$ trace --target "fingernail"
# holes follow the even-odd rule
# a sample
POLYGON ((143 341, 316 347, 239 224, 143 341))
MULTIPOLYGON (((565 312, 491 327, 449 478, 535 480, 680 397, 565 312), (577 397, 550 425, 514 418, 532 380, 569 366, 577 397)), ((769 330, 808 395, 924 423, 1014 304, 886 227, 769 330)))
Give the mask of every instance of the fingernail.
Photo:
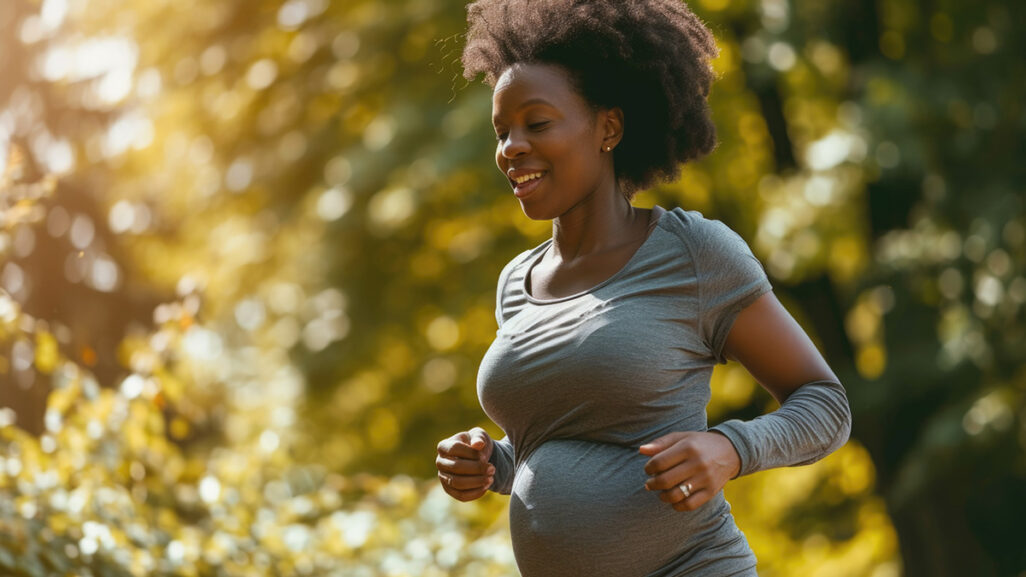
POLYGON ((494 466, 489 466, 487 472, 487 473, 489 476, 494 475, 495 471, 495 470, 494 466))

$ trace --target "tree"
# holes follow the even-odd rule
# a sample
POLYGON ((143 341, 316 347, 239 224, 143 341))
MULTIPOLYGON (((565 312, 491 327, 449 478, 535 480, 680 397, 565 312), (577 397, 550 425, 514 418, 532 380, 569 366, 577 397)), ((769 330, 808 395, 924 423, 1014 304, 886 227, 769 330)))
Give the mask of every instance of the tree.
MULTIPOLYGON (((173 529, 153 521, 133 553, 169 574, 180 570, 158 547, 234 547, 244 561, 212 556, 198 572, 327 568, 333 555, 375 566, 391 554, 412 563, 418 557, 389 536, 421 537, 435 527, 463 533, 460 552, 441 554, 442 542, 424 544, 440 561, 417 561, 421 570, 475 572, 482 544, 501 543, 502 499, 443 508, 406 526, 418 498, 435 494, 404 476, 431 477, 435 442, 484 421, 474 391, 477 363, 494 335, 494 282, 504 262, 547 236, 548 227, 525 220, 492 164, 489 90, 459 77, 462 2, 221 1, 182 8, 173 2, 92 2, 87 6, 19 2, 0 5, 0 65, 0 127, 21 154, 5 166, 1 285, 6 291, 1 404, 14 407, 26 437, 5 423, 5 451, 32 456, 41 475, 88 437, 89 420, 122 406, 140 434, 106 434, 90 451, 120 455, 87 471, 130 504, 143 487, 151 497, 124 509, 122 519, 172 517, 173 529), (241 509, 268 510, 260 537, 244 536, 228 522, 241 509), (74 50, 97 50, 111 66, 89 73, 74 65, 74 50), (288 544, 307 538, 320 559, 298 556, 288 544), (345 552, 331 548, 339 530, 354 531, 345 552), (245 486, 231 507, 222 500, 233 485, 245 486), (155 457, 140 448, 139 438, 160 448, 155 457)), ((1024 221, 1017 157, 1023 131, 1017 36, 1023 8, 1009 1, 962 7, 917 2, 753 3, 695 0, 722 47, 711 101, 722 143, 712 156, 686 169, 681 180, 638 196, 641 205, 684 206, 724 220, 751 242, 782 300, 811 333, 847 386, 855 413, 855 442, 817 466, 764 473, 729 484, 728 496, 767 574, 863 574, 892 566, 897 528, 906 575, 1016 575, 1026 567, 1014 519, 1021 513, 1023 481, 1024 221)), ((50 526, 57 539, 27 540, 41 525, 20 506, 36 497, 14 481, 0 486, 18 541, 0 541, 0 552, 32 550, 37 561, 87 537, 50 526)), ((711 420, 762 413, 771 401, 741 368, 729 365, 716 372, 711 420)), ((72 521, 110 522, 86 512, 72 521)), ((103 568, 133 565, 111 556, 103 568)))

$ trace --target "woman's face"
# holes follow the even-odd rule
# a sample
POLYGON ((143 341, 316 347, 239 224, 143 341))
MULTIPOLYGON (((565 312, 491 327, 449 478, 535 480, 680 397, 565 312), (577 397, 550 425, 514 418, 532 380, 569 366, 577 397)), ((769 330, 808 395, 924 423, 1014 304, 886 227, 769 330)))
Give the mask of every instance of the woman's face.
POLYGON ((542 64, 515 64, 506 70, 497 81, 493 94, 493 123, 497 138, 496 161, 499 169, 510 181, 526 215, 535 220, 555 219, 598 192, 616 194, 616 186, 611 153, 603 151, 605 146, 614 146, 620 137, 615 115, 605 110, 595 110, 576 90, 564 69, 558 66, 542 64))

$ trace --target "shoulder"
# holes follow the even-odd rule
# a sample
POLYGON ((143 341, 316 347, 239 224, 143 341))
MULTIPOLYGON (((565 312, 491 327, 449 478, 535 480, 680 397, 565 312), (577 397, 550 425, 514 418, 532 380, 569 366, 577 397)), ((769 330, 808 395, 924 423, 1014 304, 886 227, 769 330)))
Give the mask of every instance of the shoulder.
POLYGON ((708 222, 712 222, 704 216, 701 212, 692 210, 687 210, 677 207, 665 212, 664 218, 659 221, 667 221, 668 225, 678 228, 698 227, 703 226, 708 222))
POLYGON ((740 236, 722 221, 707 218, 700 211, 689 211, 678 207, 666 212, 660 220, 660 226, 675 234, 688 248, 696 258, 703 257, 713 257, 726 253, 735 253, 739 251, 750 256, 751 252, 747 244, 740 236))
POLYGON ((530 263, 534 261, 538 255, 544 251, 552 241, 549 239, 535 247, 524 251, 518 254, 505 264, 500 273, 497 285, 497 298, 501 304, 503 300, 515 296, 511 292, 513 288, 518 287, 520 282, 526 274, 526 270, 530 263))
POLYGON ((526 304, 526 297, 521 289, 527 263, 533 262, 534 258, 547 247, 551 239, 533 248, 519 253, 504 266, 499 276, 496 291, 496 317, 497 325, 501 328, 506 319, 512 316, 526 304))

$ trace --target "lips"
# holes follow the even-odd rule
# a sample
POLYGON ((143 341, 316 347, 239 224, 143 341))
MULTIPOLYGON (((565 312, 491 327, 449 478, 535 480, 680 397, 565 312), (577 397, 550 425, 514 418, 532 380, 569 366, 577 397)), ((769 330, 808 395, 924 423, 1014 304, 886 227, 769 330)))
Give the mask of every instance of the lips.
POLYGON ((518 198, 524 198, 535 190, 539 184, 547 175, 547 171, 536 169, 517 169, 508 171, 509 181, 513 187, 514 193, 518 198))

